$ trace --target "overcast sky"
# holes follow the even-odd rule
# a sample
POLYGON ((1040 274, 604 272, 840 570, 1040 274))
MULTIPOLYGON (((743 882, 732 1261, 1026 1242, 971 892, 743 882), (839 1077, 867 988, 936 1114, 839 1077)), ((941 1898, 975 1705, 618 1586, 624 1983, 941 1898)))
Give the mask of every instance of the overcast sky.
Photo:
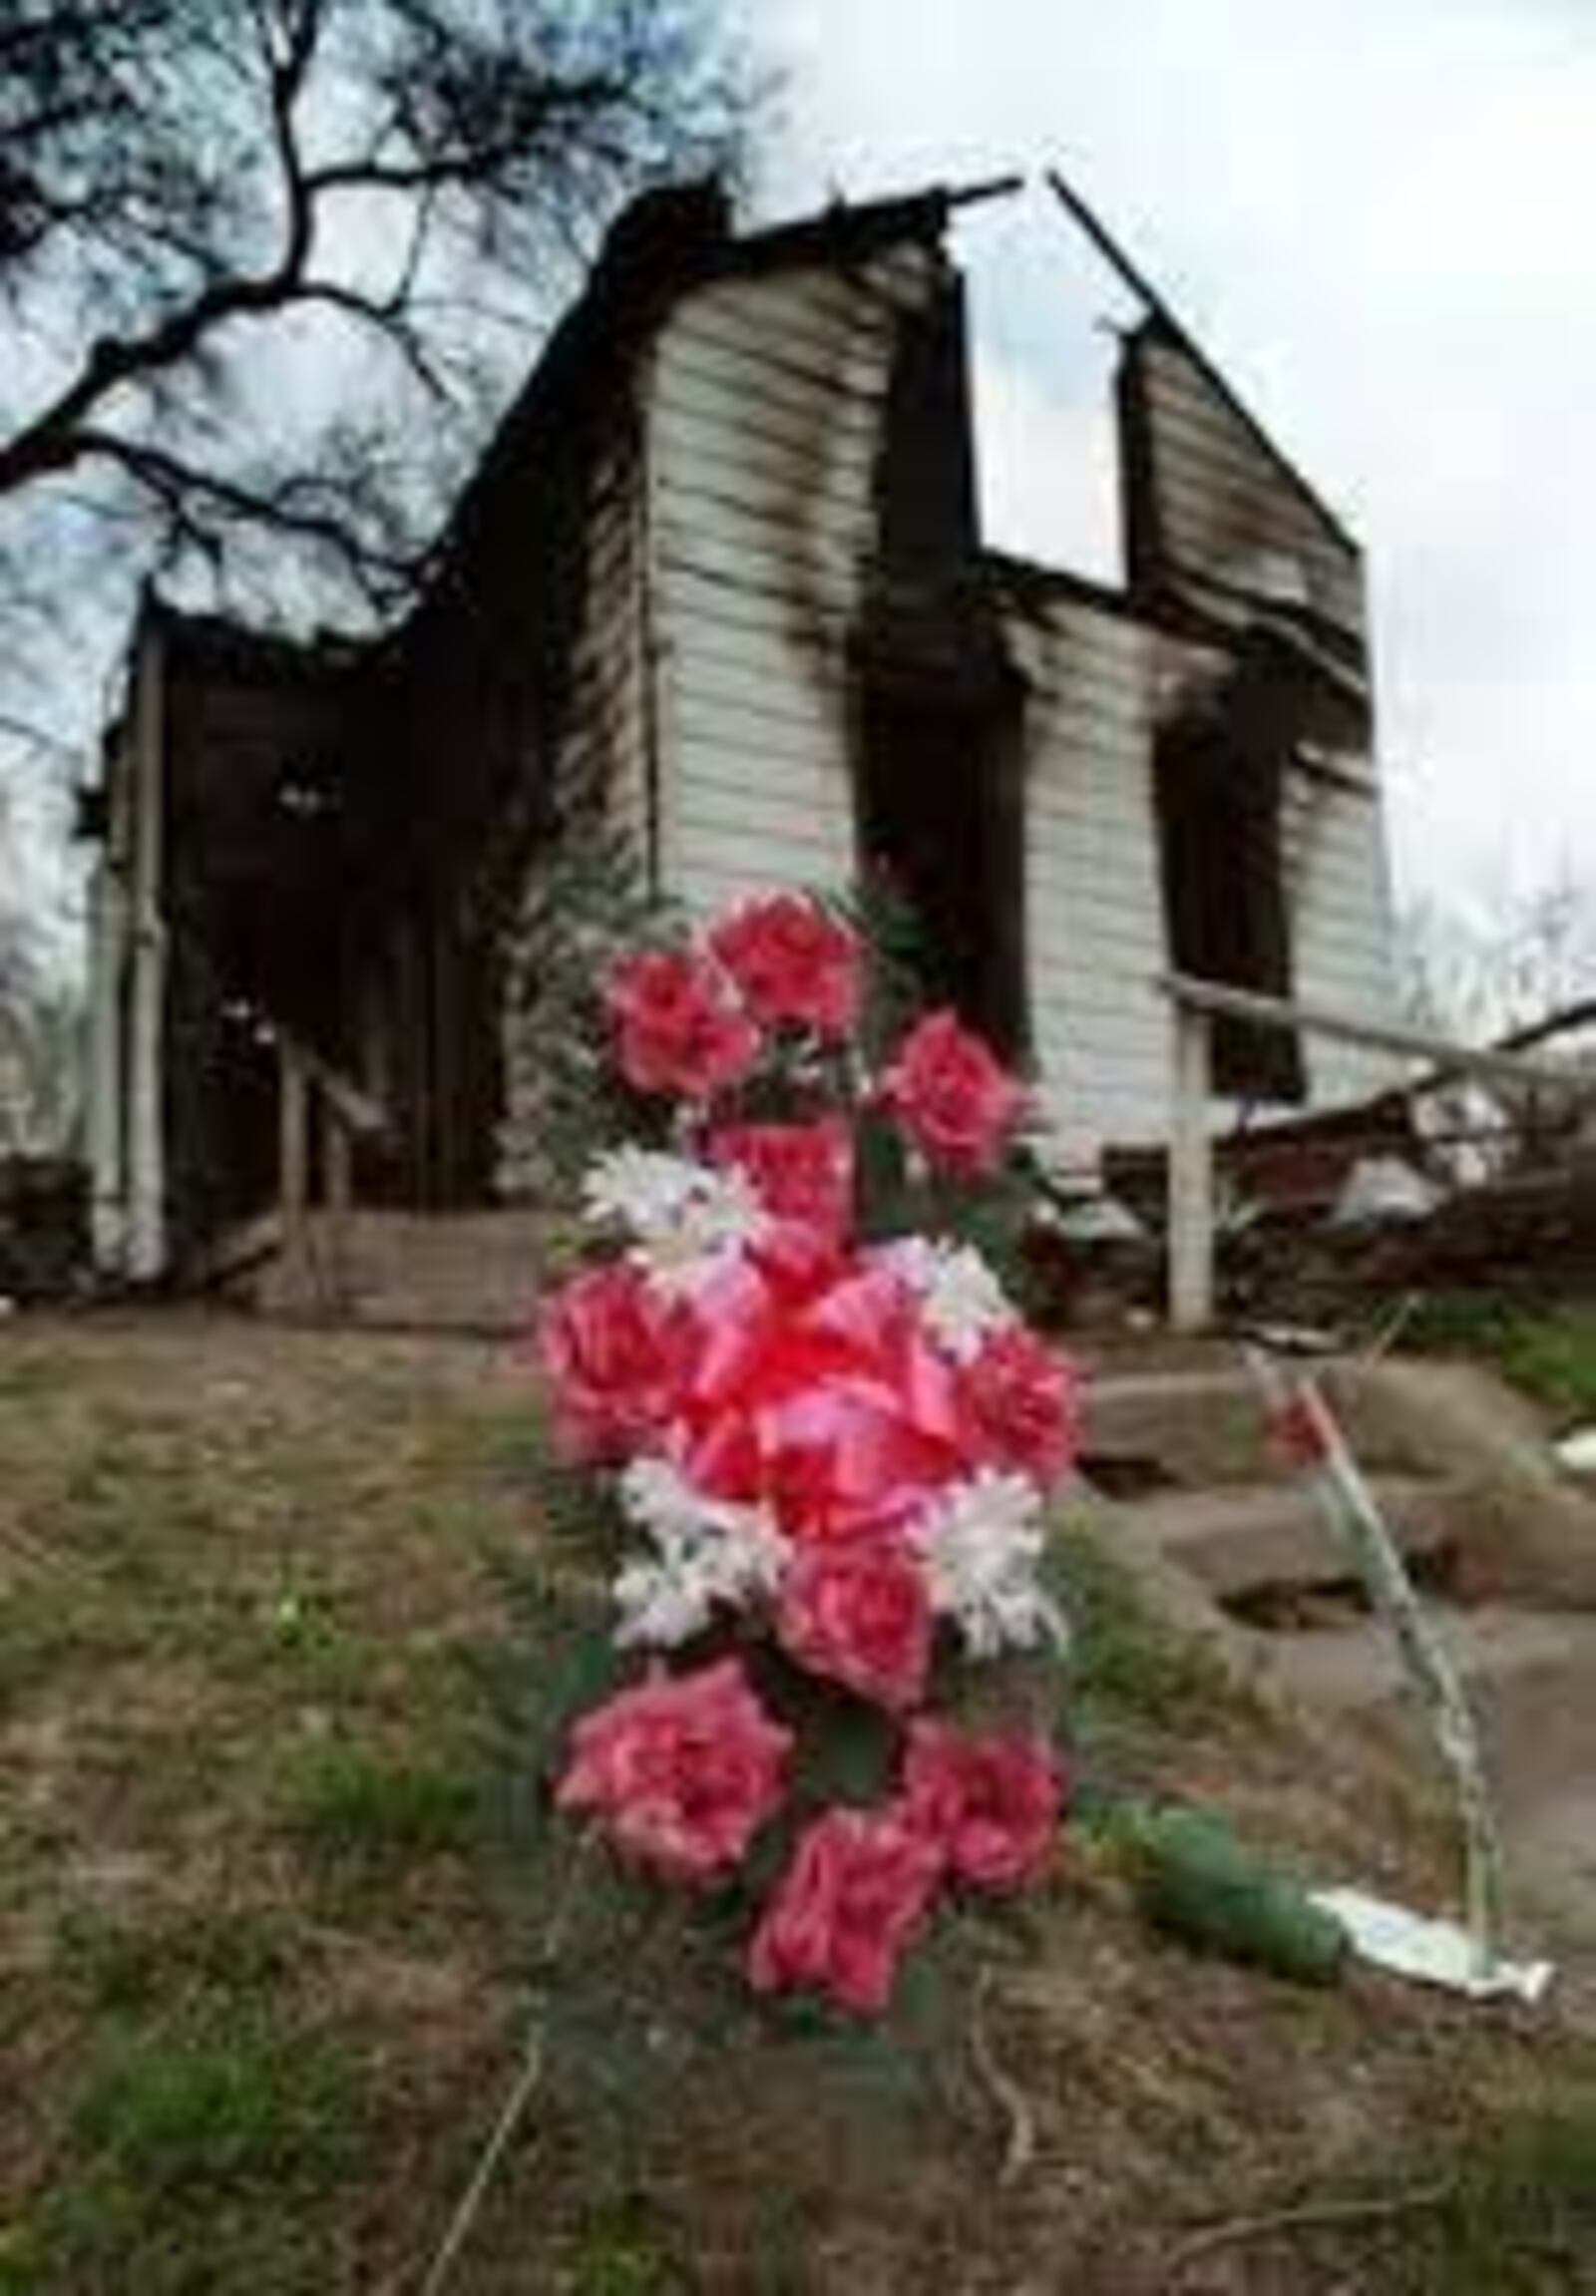
MULTIPOLYGON (((757 0, 757 25, 788 72, 785 130, 761 198, 771 209, 1051 164, 1070 174, 1283 445, 1360 535, 1369 551, 1396 858, 1404 889, 1493 898, 1573 868, 1596 881, 1596 0, 757 0)), ((973 210, 957 241, 974 281, 979 419, 989 538, 1032 556, 1102 574, 1117 569, 1107 391, 1115 323, 1132 308, 1039 188, 1010 208, 973 210)))

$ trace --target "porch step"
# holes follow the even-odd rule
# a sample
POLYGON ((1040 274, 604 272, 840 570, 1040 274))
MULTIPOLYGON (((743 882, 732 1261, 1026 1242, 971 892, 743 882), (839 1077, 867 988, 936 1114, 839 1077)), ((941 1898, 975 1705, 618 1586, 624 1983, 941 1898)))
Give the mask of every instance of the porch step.
MULTIPOLYGON (((1555 1794, 1596 1796, 1596 1617, 1516 1606, 1487 1605, 1466 1609, 1431 1602, 1428 1611, 1445 1640, 1479 1722, 1498 1791, 1534 1808, 1555 1794)), ((1348 1629, 1269 1637, 1270 1662, 1279 1679, 1293 1692, 1329 1709, 1384 1713, 1395 1719, 1411 1711, 1390 1634, 1373 1621, 1348 1629)))
MULTIPOLYGON (((1325 1366, 1326 1389, 1452 1657, 1477 1722, 1516 1898, 1556 1905, 1565 1943, 1571 1914, 1583 1927, 1596 1974, 1596 1505, 1557 1474, 1539 1422, 1484 1373, 1424 1360, 1325 1366)), ((1209 1640, 1246 1681, 1270 1684, 1320 1716, 1329 1760, 1341 1729, 1372 1721, 1405 1746, 1415 1776, 1434 1777, 1436 1756, 1387 1627, 1373 1616, 1306 1488, 1271 1443, 1263 1404, 1246 1369, 1216 1352, 1207 1360, 1105 1363, 1086 1396, 1085 1469, 1109 1498, 1104 1530, 1171 1623, 1209 1640)))
POLYGON ((360 1210, 338 1220, 321 1211, 310 1216, 304 1258, 298 1265, 280 1254, 232 1286, 233 1296, 269 1318, 336 1322, 362 1328, 510 1336, 525 1331, 531 1319, 547 1247, 548 1223, 546 1216, 515 1210, 428 1214, 360 1210))
POLYGON ((1141 1502, 1163 1489, 1199 1489, 1216 1484, 1230 1486, 1261 1479, 1267 1472, 1267 1428, 1262 1404, 1254 1381, 1231 1360, 1212 1366, 1111 1371, 1087 1382, 1083 1398, 1082 1446, 1086 1471, 1111 1496, 1141 1502))
MULTIPOLYGON (((1151 1496, 1135 1505, 1138 1535, 1195 1578, 1225 1607, 1266 1589, 1310 1589, 1346 1579, 1350 1567, 1311 1494, 1297 1482, 1214 1487, 1151 1496)), ((1381 1477, 1372 1487, 1410 1567, 1421 1570, 1448 1555, 1456 1533, 1456 1491, 1445 1480, 1413 1477, 1381 1477)))
MULTIPOLYGON (((1148 1369, 1109 1369, 1086 1381, 1082 1438, 1085 1472, 1106 1494, 1144 1501, 1163 1491, 1193 1491, 1288 1482, 1296 1473, 1275 1442, 1258 1384, 1233 1349, 1213 1350, 1207 1359, 1148 1369)), ((1444 1454, 1416 1438, 1411 1424, 1374 1406, 1380 1383, 1355 1364, 1345 1361, 1320 1367, 1327 1391, 1366 1471, 1398 1475, 1421 1475, 1444 1470, 1444 1454)))

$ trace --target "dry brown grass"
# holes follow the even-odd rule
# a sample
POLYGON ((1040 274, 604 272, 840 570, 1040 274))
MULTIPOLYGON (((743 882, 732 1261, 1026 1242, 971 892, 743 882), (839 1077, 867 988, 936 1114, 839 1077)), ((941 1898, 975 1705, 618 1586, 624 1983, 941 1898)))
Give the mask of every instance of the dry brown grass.
MULTIPOLYGON (((524 1374, 485 1344, 294 1333, 176 1313, 16 1326, 0 1335, 0 2291, 290 2296, 398 2289, 435 2239, 520 2049, 525 1945, 543 1880, 484 1818, 484 1691, 465 1661, 510 1631, 497 1555, 538 1552, 524 1374)), ((951 1954, 995 1966, 990 2041, 1035 2120, 1036 2160, 1012 2188, 998 2187, 1003 2115, 974 2067, 959 1991, 923 1988, 881 2038, 755 2015, 674 1920, 596 1905, 571 1982, 566 2050, 461 2269, 462 2291, 1153 2291, 1190 2226, 1303 2188, 1359 2188, 1561 2093, 1580 2066, 1548 2017, 1470 2011, 1369 1979, 1320 1995, 1192 1958, 1139 1932, 1112 1870, 1078 1847, 1045 1902, 950 1942, 951 1954)), ((1215 1801, 1255 1837, 1319 1870, 1430 1900, 1444 1884, 1444 1840, 1384 1747, 1240 1701, 1148 1631, 1110 1569, 1087 1601, 1097 1652, 1080 1685, 1087 1768, 1116 1782, 1215 1801)), ((1283 2291, 1419 2285, 1360 2276, 1362 2248, 1276 2241, 1217 2252, 1186 2289, 1283 2291)))

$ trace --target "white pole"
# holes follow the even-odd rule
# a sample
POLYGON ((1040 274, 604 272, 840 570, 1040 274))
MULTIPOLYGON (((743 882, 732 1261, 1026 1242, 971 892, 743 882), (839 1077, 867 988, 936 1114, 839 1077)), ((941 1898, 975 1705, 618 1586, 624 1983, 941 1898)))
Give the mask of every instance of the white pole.
POLYGON ((91 1184, 90 1227, 93 1266, 98 1274, 114 1277, 123 1273, 126 1232, 124 1143, 122 982, 125 951, 126 913, 116 857, 108 840, 95 867, 90 896, 90 999, 88 1019, 86 1122, 91 1184))
POLYGON ((1168 1306, 1172 1328, 1181 1333, 1201 1332, 1212 1324, 1214 1311, 1214 1173, 1209 1131, 1211 1060, 1211 1024, 1207 1015, 1178 1003, 1174 1006, 1173 1099, 1168 1174, 1168 1306))
POLYGON ((129 1095, 129 1221, 126 1272, 136 1282, 154 1281, 166 1272, 164 1073, 166 940, 162 904, 164 885, 164 646, 159 621, 146 605, 137 649, 132 718, 132 877, 133 971, 129 1095))
POLYGON ((1400 1549, 1316 1379, 1306 1372, 1286 1373, 1259 1348, 1248 1355, 1281 1436, 1299 1460, 1330 1529, 1359 1572, 1376 1613, 1389 1632, 1454 1793, 1463 1842, 1466 1924, 1472 1945, 1475 1977, 1487 1981, 1497 1968, 1501 1913, 1502 1859, 1478 1732, 1463 1687, 1448 1650, 1412 1586, 1400 1549))

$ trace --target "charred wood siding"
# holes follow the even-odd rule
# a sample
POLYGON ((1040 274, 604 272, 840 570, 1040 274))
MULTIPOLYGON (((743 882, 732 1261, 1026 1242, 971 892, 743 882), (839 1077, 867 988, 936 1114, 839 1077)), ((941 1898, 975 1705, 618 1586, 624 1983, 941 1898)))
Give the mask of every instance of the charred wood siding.
POLYGON ((850 644, 878 567, 880 516, 876 482, 902 314, 926 310, 936 293, 940 264, 930 248, 905 244, 846 271, 808 268, 715 282, 682 301, 657 344, 649 404, 650 519, 663 770, 660 834, 667 886, 701 911, 762 884, 844 886, 854 877, 856 842, 850 644))
POLYGON ((1241 593, 1273 594, 1280 573, 1300 574, 1299 604, 1351 638, 1362 638, 1365 608, 1361 555, 1291 468, 1183 345, 1149 321, 1127 343, 1119 378, 1127 547, 1133 590, 1149 596, 1192 586, 1200 597, 1241 593))
MULTIPOLYGON (((1029 684, 1024 724, 1028 969, 1032 1033, 1045 1102, 1066 1148, 1085 1155, 1103 1143, 1156 1140, 1168 1126, 1172 1055, 1170 1011, 1155 984, 1171 954, 1160 870, 1154 767, 1156 732, 1172 688, 1223 668, 1224 653, 1150 627, 1107 596, 1095 601, 1073 585, 1032 576, 1017 580, 995 574, 1011 648, 1029 684)), ((1368 766, 1347 758, 1334 776, 1306 761, 1290 769, 1284 795, 1284 885, 1295 991, 1301 998, 1379 1014, 1390 1010, 1394 989, 1390 892, 1382 811, 1368 766)), ((1319 1107, 1364 1097, 1393 1081, 1389 1057, 1356 1047, 1311 1040, 1304 1045, 1309 1101, 1319 1107)))
MULTIPOLYGON (((1153 318, 1128 339, 1119 375, 1125 518, 1131 597, 1154 619, 1196 608, 1241 631, 1272 606, 1285 606, 1357 680, 1366 673, 1364 574, 1359 547, 1191 347, 1153 318)), ((1289 757, 1282 793, 1282 871, 1292 988, 1297 995, 1379 1013, 1394 994, 1393 924, 1384 821, 1366 721, 1330 758, 1316 760, 1304 746, 1289 757)), ((1392 1062, 1363 1048, 1312 1040, 1303 1046, 1309 1098, 1316 1106, 1356 1097, 1391 1082, 1392 1062)))

